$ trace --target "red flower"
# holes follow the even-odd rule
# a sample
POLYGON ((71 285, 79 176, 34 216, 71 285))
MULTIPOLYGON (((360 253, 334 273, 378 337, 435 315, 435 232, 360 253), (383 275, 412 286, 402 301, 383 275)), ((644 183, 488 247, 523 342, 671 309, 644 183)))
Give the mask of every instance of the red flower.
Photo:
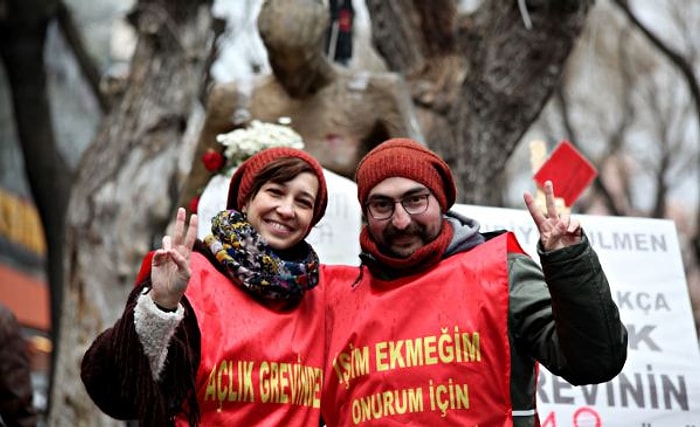
POLYGON ((202 156, 202 161, 206 169, 211 172, 215 172, 219 170, 225 164, 225 160, 222 154, 210 148, 202 156))
POLYGON ((200 201, 200 196, 198 195, 191 199, 189 206, 190 213, 194 214, 197 213, 199 201, 200 201))

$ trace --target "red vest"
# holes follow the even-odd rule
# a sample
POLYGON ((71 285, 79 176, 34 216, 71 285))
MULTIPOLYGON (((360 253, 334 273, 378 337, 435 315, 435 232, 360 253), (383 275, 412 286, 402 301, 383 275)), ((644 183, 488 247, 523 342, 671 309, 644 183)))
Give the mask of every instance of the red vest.
POLYGON ((328 293, 327 318, 328 359, 323 393, 322 412, 328 426, 454 425, 467 426, 512 426, 510 392, 510 350, 508 334, 508 290, 507 251, 512 250, 522 252, 514 237, 509 233, 495 238, 467 252, 449 257, 428 272, 391 281, 374 279, 366 269, 361 279, 354 287, 350 286, 358 277, 358 268, 326 267, 322 279, 328 293))
MULTIPOLYGON (((265 307, 234 285, 201 255, 193 252, 191 260, 192 274, 186 294, 195 311, 202 338, 201 362, 196 379, 196 391, 202 417, 201 426, 227 425, 234 426, 268 425, 273 426, 315 426, 319 425, 321 388, 323 380, 324 344, 322 339, 324 326, 323 307, 323 287, 319 286, 308 292, 294 310, 280 313, 265 307)), ((178 420, 178 426, 188 425, 184 420, 178 420)))

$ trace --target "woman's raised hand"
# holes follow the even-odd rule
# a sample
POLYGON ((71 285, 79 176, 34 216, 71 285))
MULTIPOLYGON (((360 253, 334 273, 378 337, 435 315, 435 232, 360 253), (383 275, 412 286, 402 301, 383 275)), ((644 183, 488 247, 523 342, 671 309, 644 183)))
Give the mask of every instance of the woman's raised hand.
POLYGON ((546 215, 540 210, 532 195, 527 192, 523 195, 527 207, 539 231, 541 242, 544 250, 548 252, 576 244, 581 242, 581 229, 579 221, 574 218, 568 213, 558 214, 556 208, 553 185, 551 181, 546 181, 544 187, 546 210, 546 215))
POLYGON ((151 276, 152 288, 151 297, 156 304, 167 309, 175 309, 186 289, 191 274, 190 265, 190 257, 197 235, 197 214, 191 214, 189 224, 185 225, 186 215, 186 210, 180 206, 177 212, 174 232, 172 236, 165 235, 162 240, 162 248, 156 250, 151 262, 151 276))

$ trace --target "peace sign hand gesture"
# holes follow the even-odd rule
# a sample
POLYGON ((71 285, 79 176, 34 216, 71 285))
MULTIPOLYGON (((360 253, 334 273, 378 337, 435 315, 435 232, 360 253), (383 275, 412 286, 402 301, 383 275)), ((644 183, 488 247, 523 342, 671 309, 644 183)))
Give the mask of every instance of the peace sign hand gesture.
POLYGON ((554 193, 553 185, 551 181, 546 181, 544 187, 546 207, 546 215, 541 212, 537 205, 533 196, 528 192, 524 192, 524 199, 527 207, 539 231, 541 244, 546 252, 552 251, 576 244, 581 243, 581 227, 579 221, 575 219, 568 213, 557 214, 554 193))
POLYGON ((162 248, 156 250, 151 263, 151 274, 152 290, 151 297, 156 304, 167 309, 176 309, 182 296, 186 290, 191 273, 190 266, 190 257, 196 238, 198 220, 196 214, 191 215, 186 232, 185 228, 186 210, 181 207, 177 212, 173 236, 165 235, 162 240, 162 248))

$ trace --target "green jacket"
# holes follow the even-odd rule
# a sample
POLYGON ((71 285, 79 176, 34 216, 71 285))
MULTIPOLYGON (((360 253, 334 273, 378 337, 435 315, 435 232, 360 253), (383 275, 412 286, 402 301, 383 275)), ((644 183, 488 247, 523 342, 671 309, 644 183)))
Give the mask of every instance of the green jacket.
MULTIPOLYGON (((536 362, 573 385, 597 384, 609 381, 621 371, 627 358, 627 331, 620 319, 618 309, 612 298, 609 285, 596 253, 592 248, 584 232, 579 244, 546 253, 538 243, 539 264, 529 256, 521 253, 511 253, 508 257, 509 287, 509 307, 508 332, 511 350, 510 392, 513 411, 514 427, 538 426, 535 408, 537 385, 536 362)), ((442 258, 447 258, 461 252, 465 252, 500 234, 505 230, 484 233, 480 232, 478 222, 449 210, 445 217, 453 227, 453 239, 442 258)), ((400 272, 390 270, 375 262, 372 274, 389 280, 400 272)), ((365 257, 363 262, 372 260, 365 257)))
POLYGON ((612 298, 608 282, 597 257, 584 233, 582 243, 547 253, 538 245, 541 269, 535 261, 528 256, 517 254, 509 255, 508 262, 510 291, 509 322, 511 346, 511 397, 514 410, 522 411, 523 416, 514 417, 515 427, 536 426, 534 415, 527 415, 533 409, 536 381, 535 360, 573 385, 593 384, 609 381, 622 370, 627 357, 627 332, 620 320, 618 309, 612 298))

